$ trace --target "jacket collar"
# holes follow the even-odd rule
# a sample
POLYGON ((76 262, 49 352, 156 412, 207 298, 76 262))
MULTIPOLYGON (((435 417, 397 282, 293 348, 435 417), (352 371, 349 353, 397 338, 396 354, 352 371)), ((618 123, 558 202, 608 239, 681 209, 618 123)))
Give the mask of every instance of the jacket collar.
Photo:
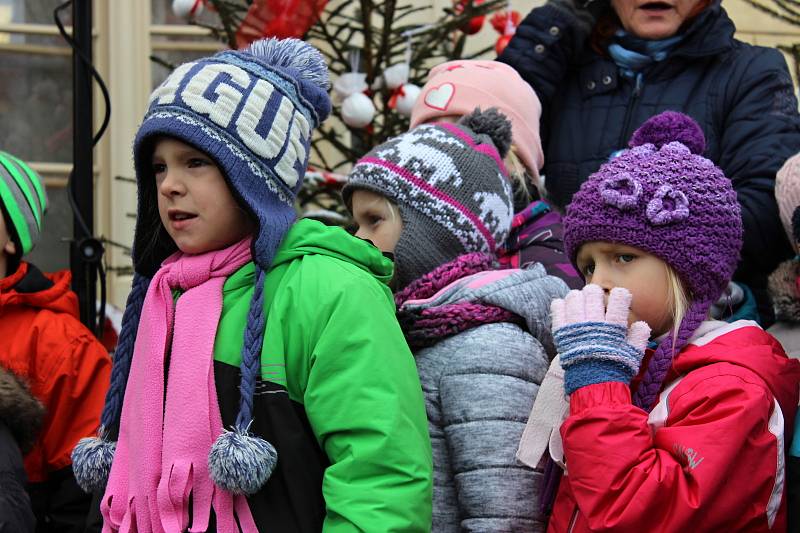
MULTIPOLYGON (((671 53, 669 59, 657 66, 658 70, 668 69, 675 64, 670 59, 683 58, 692 59, 707 57, 713 57, 733 48, 735 27, 727 13, 721 5, 721 0, 714 0, 714 2, 692 21, 684 31, 684 38, 671 53)), ((587 45, 578 61, 581 92, 584 97, 607 93, 616 89, 619 83, 619 75, 617 65, 606 55, 599 55, 587 45)))
POLYGON ((727 13, 721 5, 721 0, 716 0, 692 21, 688 25, 684 32, 685 37, 676 47, 672 54, 675 58, 680 56, 693 58, 714 56, 733 48, 735 27, 727 13))

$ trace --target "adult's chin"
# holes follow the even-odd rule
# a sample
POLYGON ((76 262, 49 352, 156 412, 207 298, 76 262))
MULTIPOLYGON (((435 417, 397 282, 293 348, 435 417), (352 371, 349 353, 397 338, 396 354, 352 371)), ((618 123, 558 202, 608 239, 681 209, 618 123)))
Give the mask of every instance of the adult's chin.
POLYGON ((649 40, 662 40, 673 36, 677 33, 681 23, 678 17, 672 16, 659 20, 654 20, 648 16, 636 17, 640 20, 634 20, 629 31, 638 38, 649 40))

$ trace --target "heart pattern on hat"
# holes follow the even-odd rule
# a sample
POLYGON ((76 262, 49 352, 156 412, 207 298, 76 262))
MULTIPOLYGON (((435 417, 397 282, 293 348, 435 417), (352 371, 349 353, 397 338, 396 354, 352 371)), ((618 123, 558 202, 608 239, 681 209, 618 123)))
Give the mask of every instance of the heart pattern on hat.
POLYGON ((423 102, 430 107, 438 110, 445 111, 455 95, 455 86, 451 83, 445 83, 429 90, 426 94, 423 102))
POLYGON ((646 212, 648 218, 654 225, 663 225, 685 219, 689 216, 689 202, 687 197, 683 192, 668 185, 662 185, 656 192, 653 198, 648 204, 646 212))

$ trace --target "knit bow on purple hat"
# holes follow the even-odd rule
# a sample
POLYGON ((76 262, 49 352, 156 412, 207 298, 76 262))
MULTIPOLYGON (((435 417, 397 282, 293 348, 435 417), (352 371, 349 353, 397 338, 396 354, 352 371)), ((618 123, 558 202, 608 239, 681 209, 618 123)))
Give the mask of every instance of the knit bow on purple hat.
POLYGON ((730 181, 712 162, 701 155, 706 146, 700 125, 684 114, 668 111, 648 119, 633 135, 627 151, 605 164, 583 184, 568 207, 564 221, 566 250, 574 264, 581 245, 593 241, 613 242, 633 246, 659 257, 677 272, 689 293, 692 304, 678 328, 673 351, 672 334, 659 346, 650 363, 635 397, 636 404, 646 409, 651 406, 671 365, 672 355, 683 347, 705 317, 712 302, 720 295, 732 276, 738 261, 742 240, 742 223, 739 205, 730 181))

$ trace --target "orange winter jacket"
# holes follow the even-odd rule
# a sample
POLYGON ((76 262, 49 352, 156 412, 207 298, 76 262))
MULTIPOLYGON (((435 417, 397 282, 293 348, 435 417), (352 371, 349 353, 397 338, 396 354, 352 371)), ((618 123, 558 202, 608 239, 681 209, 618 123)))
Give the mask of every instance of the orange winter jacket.
POLYGON ((23 459, 29 483, 45 482, 50 474, 71 465, 70 453, 79 439, 96 433, 103 404, 110 377, 111 360, 106 350, 79 321, 77 296, 69 289, 71 274, 67 271, 44 275, 32 265, 22 262, 16 273, 0 280, 0 365, 12 371, 27 381, 33 394, 44 404, 46 411, 41 433, 33 448, 23 459))

